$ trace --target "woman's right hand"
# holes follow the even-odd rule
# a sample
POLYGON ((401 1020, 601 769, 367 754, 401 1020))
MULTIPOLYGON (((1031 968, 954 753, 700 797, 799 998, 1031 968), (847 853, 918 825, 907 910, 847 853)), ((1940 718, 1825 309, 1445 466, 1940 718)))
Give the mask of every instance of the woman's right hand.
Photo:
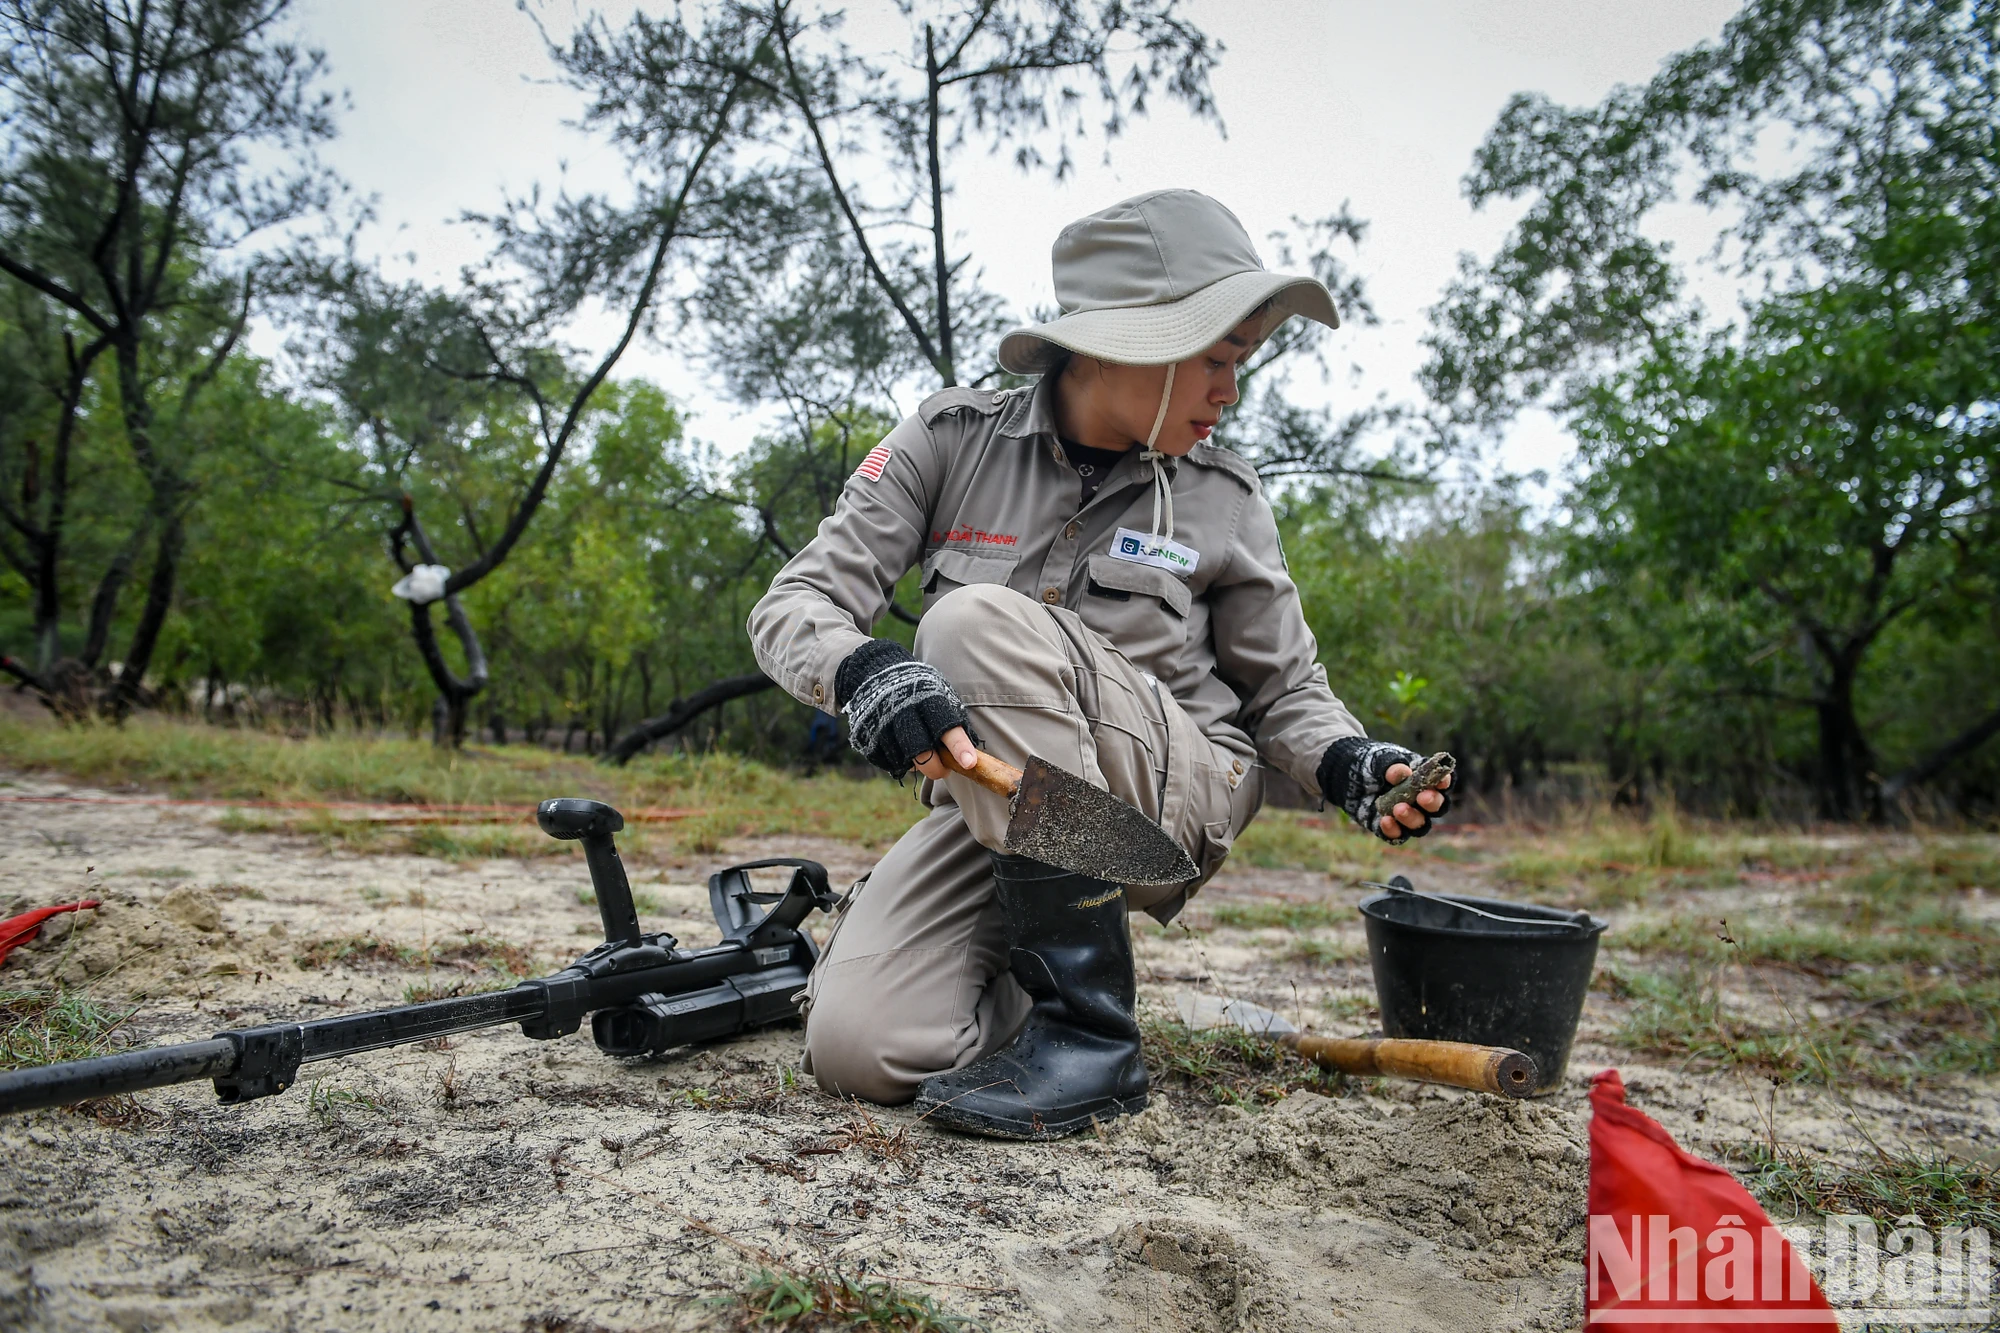
MULTIPOLYGON (((955 726, 945 731, 939 742, 956 761, 960 769, 970 769, 977 761, 977 752, 963 727, 955 726)), ((950 771, 941 756, 935 751, 927 750, 916 756, 913 762, 913 770, 934 781, 943 781, 950 771)))

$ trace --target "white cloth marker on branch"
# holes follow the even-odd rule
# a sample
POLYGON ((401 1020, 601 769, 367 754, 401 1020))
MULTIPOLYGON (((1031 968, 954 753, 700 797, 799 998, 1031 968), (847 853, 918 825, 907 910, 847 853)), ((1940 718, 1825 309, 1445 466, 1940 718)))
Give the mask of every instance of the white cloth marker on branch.
POLYGON ((432 564, 419 564, 393 585, 391 592, 395 597, 418 604, 426 604, 444 598, 446 585, 451 573, 447 566, 432 564))

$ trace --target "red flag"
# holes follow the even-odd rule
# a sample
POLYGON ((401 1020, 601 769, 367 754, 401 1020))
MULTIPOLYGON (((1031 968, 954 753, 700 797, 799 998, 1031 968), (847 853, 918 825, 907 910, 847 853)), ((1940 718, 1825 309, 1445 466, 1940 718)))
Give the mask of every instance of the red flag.
POLYGON ((1744 1187, 1728 1171, 1683 1151, 1659 1124, 1626 1104, 1622 1079, 1609 1069, 1593 1078, 1585 1303, 1588 1326, 1747 1332, 1778 1327, 1838 1330, 1836 1316, 1798 1255, 1744 1187))
POLYGON ((0 963, 4 960, 13 949, 33 939, 47 919, 59 914, 86 909, 93 909, 101 905, 98 900, 82 900, 77 902, 35 909, 0 922, 0 963))

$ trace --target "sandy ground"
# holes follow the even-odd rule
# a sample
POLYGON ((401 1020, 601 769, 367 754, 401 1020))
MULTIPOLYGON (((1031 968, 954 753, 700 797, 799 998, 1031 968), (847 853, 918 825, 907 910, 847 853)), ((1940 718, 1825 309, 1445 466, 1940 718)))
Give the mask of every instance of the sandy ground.
MULTIPOLYGON (((1633 1099, 1697 1152, 1763 1135, 1772 1091, 1732 1076, 1684 1072, 1610 1049, 1618 1001, 1593 993, 1563 1092, 1525 1105, 1379 1080, 1249 1113, 1162 1091, 1151 1111, 1104 1134, 1054 1145, 1010 1145, 948 1136, 900 1112, 839 1103, 793 1077, 801 1036, 791 1027, 650 1062, 614 1063, 580 1035, 540 1044, 506 1028, 314 1066, 286 1095, 228 1109, 204 1085, 150 1093, 122 1124, 56 1111, 0 1122, 0 1327, 11 1329, 678 1329, 728 1326, 712 1300, 737 1288, 758 1254, 892 1280, 997 1329, 1564 1329, 1578 1325, 1586 1165, 1584 1091, 1592 1071, 1617 1063, 1633 1099)), ((330 854, 306 839, 222 832, 213 808, 0 802, 0 908, 99 894, 108 904, 95 922, 15 956, 0 983, 59 974, 103 997, 144 996, 126 1030, 141 1045, 400 1002, 409 986, 480 980, 477 946, 426 970, 372 960, 301 969, 315 942, 364 934, 417 947, 505 940, 553 971, 596 938, 581 856, 461 865, 413 857, 330 854)), ((1340 1034, 1374 1023, 1366 962, 1287 962, 1280 932, 1159 930, 1135 929, 1143 1005, 1169 1013, 1174 992, 1196 984, 1255 999, 1340 1034)), ((653 897, 647 927, 711 943, 704 878, 718 866, 778 852, 821 858, 841 885, 867 869, 868 853, 838 843, 733 844, 707 862, 635 867, 635 887, 653 897)), ((1994 1084, 1965 1081, 1904 1101, 1864 1090, 1856 1108, 1879 1134, 1982 1140, 2000 1121, 1994 1084)), ((1354 899, 1353 888, 1307 873, 1229 870, 1197 901, 1354 899)), ((1855 1140, 1838 1107, 1789 1089, 1774 1104, 1785 1140, 1847 1152, 1855 1140)), ((0 795, 88 793, 42 779, 15 778, 0 795)), ((1326 933, 1360 958, 1358 925, 1326 933)), ((1475 886, 1442 866, 1432 888, 1475 886)))

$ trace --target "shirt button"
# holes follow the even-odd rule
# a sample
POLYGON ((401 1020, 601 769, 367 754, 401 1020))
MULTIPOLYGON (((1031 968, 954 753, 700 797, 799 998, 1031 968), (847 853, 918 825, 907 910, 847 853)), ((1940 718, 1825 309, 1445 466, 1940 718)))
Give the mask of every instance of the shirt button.
POLYGON ((824 702, 824 685, 821 683, 815 683, 812 694, 814 703, 817 704, 824 702))
POLYGON ((1245 770, 1245 765, 1240 759, 1232 762, 1232 772, 1237 775, 1241 775, 1245 770))
POLYGON ((992 395, 991 402, 997 406, 1003 404, 1005 400, 1005 394, 1002 392, 997 392, 992 395))
POLYGON ((1066 539, 1073 540, 1077 537, 1078 531, 1078 525, 1073 522, 1065 527, 1063 535, 1066 539))
POLYGON ((1046 604, 1055 605, 1061 601, 1061 591, 1057 588, 1052 586, 1044 589, 1042 599, 1046 604))

